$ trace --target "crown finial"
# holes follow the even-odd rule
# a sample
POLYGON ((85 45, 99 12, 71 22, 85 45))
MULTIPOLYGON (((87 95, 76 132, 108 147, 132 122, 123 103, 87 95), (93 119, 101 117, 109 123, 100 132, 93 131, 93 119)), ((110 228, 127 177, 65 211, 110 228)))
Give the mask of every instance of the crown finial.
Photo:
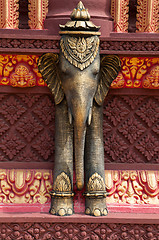
POLYGON ((77 6, 76 9, 75 7, 71 14, 71 20, 85 20, 89 21, 90 19, 90 14, 88 13, 88 9, 85 9, 85 8, 82 2, 80 1, 77 6))
POLYGON ((100 27, 93 24, 91 20, 90 22, 90 14, 88 13, 88 9, 86 9, 81 1, 77 4, 77 7, 73 9, 73 10, 70 17, 72 19, 69 21, 64 25, 59 25, 61 30, 60 33, 61 34, 74 34, 74 31, 76 35, 81 33, 82 30, 82 34, 93 35, 100 35, 100 33, 96 31, 98 31, 100 27))

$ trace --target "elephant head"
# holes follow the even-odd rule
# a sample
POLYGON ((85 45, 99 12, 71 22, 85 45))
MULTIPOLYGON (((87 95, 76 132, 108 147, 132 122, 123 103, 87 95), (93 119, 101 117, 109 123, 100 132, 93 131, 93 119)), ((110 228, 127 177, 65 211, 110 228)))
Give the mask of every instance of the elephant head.
MULTIPOLYGON (((51 53, 46 53, 39 58, 38 64, 39 70, 51 91, 54 96, 55 104, 58 105, 66 98, 68 109, 68 117, 70 124, 73 124, 74 128, 74 140, 76 180, 77 188, 82 189, 84 182, 84 152, 86 128, 91 124, 92 112, 92 107, 94 103, 101 106, 112 82, 118 74, 120 67, 120 59, 116 56, 104 56, 100 62, 99 47, 99 38, 97 32, 86 32, 86 34, 80 31, 80 34, 71 32, 71 35, 68 35, 68 31, 61 37, 60 44, 61 50, 59 55, 51 53)), ((87 18, 87 13, 86 16, 86 23, 88 27, 94 30, 95 26, 87 18)), ((79 18, 75 26, 80 25, 79 18)), ((70 24, 72 29, 72 24, 68 23, 67 26, 68 29, 70 24)), ((81 23, 80 30, 83 27, 83 23, 81 23)))

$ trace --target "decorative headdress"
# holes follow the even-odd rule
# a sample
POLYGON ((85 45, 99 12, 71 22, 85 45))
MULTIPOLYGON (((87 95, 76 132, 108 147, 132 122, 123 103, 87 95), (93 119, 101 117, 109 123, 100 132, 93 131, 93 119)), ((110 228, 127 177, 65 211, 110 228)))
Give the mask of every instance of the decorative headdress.
POLYGON ((98 32, 98 31, 100 27, 99 26, 95 26, 90 20, 90 16, 87 9, 86 10, 82 2, 80 1, 77 6, 73 11, 71 14, 71 20, 69 21, 64 25, 60 25, 60 27, 61 31, 59 32, 62 36, 60 43, 61 48, 62 52, 67 60, 76 67, 82 70, 90 65, 94 60, 99 50, 99 38, 100 32, 98 32))

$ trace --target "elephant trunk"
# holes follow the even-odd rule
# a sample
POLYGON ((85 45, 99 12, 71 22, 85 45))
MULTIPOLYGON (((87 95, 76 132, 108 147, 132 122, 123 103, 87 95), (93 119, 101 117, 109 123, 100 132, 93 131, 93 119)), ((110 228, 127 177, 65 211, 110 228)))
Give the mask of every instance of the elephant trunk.
POLYGON ((84 151, 85 145, 86 127, 86 122, 88 118, 88 111, 86 107, 82 108, 79 107, 77 111, 78 111, 78 113, 76 112, 74 120, 74 144, 75 150, 74 148, 75 156, 75 163, 76 181, 76 185, 78 190, 80 190, 83 188, 84 184, 84 151))
POLYGON ((84 184, 84 154, 85 138, 85 134, 86 130, 85 126, 83 127, 81 127, 77 129, 76 130, 76 126, 74 129, 74 133, 75 137, 74 137, 75 155, 75 163, 76 181, 76 185, 78 190, 81 190, 83 188, 84 184))

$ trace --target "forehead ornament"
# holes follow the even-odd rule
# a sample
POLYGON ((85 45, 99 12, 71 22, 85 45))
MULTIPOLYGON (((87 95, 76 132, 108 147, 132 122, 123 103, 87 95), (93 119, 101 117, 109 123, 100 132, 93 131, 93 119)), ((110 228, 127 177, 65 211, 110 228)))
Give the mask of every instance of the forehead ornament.
POLYGON ((86 10, 82 2, 79 2, 77 6, 73 11, 71 15, 71 21, 69 21, 64 25, 60 25, 61 30, 60 33, 62 36, 60 42, 60 44, 61 50, 65 58, 73 65, 81 70, 82 70, 90 65, 94 60, 99 50, 99 39, 98 35, 101 35, 98 31, 100 27, 94 25, 90 20, 90 16, 87 9, 86 10))

